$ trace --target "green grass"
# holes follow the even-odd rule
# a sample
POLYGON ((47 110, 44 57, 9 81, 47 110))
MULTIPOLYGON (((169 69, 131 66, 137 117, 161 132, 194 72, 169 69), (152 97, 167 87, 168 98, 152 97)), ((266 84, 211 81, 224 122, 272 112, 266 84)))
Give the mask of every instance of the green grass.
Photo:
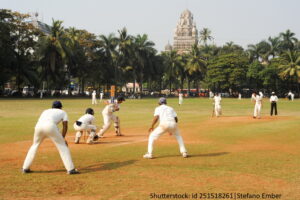
MULTIPOLYGON (((168 104, 176 109, 179 119, 179 126, 191 158, 185 159, 180 157, 175 139, 166 135, 161 137, 155 144, 155 160, 142 160, 142 155, 146 152, 147 142, 130 143, 132 136, 142 139, 147 139, 147 131, 152 121, 154 109, 157 105, 157 99, 127 100, 122 104, 119 114, 123 133, 129 137, 121 138, 129 144, 119 144, 111 128, 102 144, 89 145, 81 144, 76 146, 69 140, 73 161, 82 174, 74 176, 67 176, 56 148, 48 143, 42 144, 32 167, 35 173, 23 175, 19 171, 32 140, 34 126, 41 112, 51 106, 52 100, 0 100, 0 125, 1 129, 0 140, 0 199, 20 199, 24 198, 53 199, 150 199, 149 193, 237 192, 242 193, 279 193, 283 195, 281 199, 295 200, 300 198, 300 136, 299 132, 300 110, 300 100, 292 102, 281 99, 278 104, 280 117, 276 118, 269 118, 269 101, 264 99, 263 112, 263 118, 259 120, 251 119, 254 104, 248 99, 222 99, 223 116, 219 118, 211 118, 212 108, 212 100, 197 98, 184 100, 183 106, 179 107, 177 99, 169 99, 168 104)), ((79 100, 61 99, 63 105, 69 116, 70 122, 68 136, 74 136, 73 122, 81 116, 87 107, 91 107, 95 109, 96 125, 102 126, 101 112, 104 105, 92 106, 89 99, 79 100)))

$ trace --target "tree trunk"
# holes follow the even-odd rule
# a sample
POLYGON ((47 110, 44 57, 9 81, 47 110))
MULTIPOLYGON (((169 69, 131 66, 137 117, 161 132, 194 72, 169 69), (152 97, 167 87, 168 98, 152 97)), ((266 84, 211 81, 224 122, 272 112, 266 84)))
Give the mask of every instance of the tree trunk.
POLYGON ((188 91, 187 96, 189 96, 190 92, 190 79, 188 79, 188 91))

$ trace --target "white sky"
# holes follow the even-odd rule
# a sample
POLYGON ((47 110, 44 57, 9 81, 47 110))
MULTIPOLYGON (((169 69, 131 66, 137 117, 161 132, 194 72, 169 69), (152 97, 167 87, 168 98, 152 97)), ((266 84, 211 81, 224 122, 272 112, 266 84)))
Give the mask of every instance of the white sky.
POLYGON ((147 33, 149 37, 155 43, 158 50, 163 50, 169 40, 172 45, 173 41, 173 32, 182 11, 188 8, 193 14, 198 30, 200 30, 205 27, 210 29, 217 45, 222 45, 230 41, 245 47, 249 44, 257 43, 263 39, 267 39, 270 36, 275 36, 289 28, 300 40, 300 0, 50 0, 0 0, 0 8, 9 9, 25 13, 38 11, 43 18, 44 22, 51 25, 52 19, 64 21, 63 26, 68 27, 73 26, 80 29, 84 29, 97 35, 106 34, 113 32, 117 35, 117 30, 126 27, 131 35, 147 33))

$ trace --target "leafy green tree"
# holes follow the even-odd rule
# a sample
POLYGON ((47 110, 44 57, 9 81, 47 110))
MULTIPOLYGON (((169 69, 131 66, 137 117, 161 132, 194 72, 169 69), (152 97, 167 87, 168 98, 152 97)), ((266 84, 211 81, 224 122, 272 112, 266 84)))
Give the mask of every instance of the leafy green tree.
POLYGON ((143 91, 143 87, 144 77, 145 75, 147 79, 148 78, 147 75, 152 73, 153 72, 152 68, 153 66, 151 60, 152 56, 156 54, 156 50, 154 48, 154 44, 153 42, 148 40, 148 36, 145 34, 141 35, 137 35, 137 37, 135 37, 133 42, 134 44, 134 48, 136 60, 137 65, 138 77, 140 84, 141 91, 143 91))
POLYGON ((249 61, 246 55, 242 53, 234 53, 230 54, 220 55, 208 61, 207 78, 206 80, 211 88, 219 91, 224 90, 228 91, 230 88, 234 91, 240 90, 241 88, 245 86, 246 75, 249 61))
POLYGON ((284 80, 288 80, 292 85, 293 83, 297 85, 298 92, 299 92, 300 74, 300 52, 296 51, 287 51, 280 56, 280 63, 279 67, 280 71, 280 77, 284 80))
POLYGON ((207 63, 206 62, 202 57, 200 50, 197 46, 198 45, 193 45, 191 50, 189 54, 188 53, 188 58, 186 67, 189 77, 190 77, 189 80, 193 78, 194 77, 195 82, 196 80, 197 93, 199 93, 199 81, 203 79, 205 76, 206 71, 206 67, 207 63))
POLYGON ((207 42, 212 40, 214 39, 211 35, 211 30, 207 29, 209 28, 204 28, 200 31, 199 38, 200 36, 200 41, 201 41, 203 42, 205 46, 207 46, 207 42))
POLYGON ((62 25, 63 22, 58 20, 53 20, 53 22, 50 35, 45 35, 39 38, 37 51, 40 62, 43 68, 42 72, 42 76, 43 80, 46 80, 48 88, 57 89, 62 89, 66 84, 66 74, 67 70, 66 66, 67 62, 67 49, 66 42, 67 38, 65 34, 65 31, 62 25))
POLYGON ((290 51, 294 50, 295 45, 298 41, 299 40, 295 37, 295 33, 291 32, 288 28, 288 30, 285 31, 287 32, 284 32, 280 33, 280 36, 282 39, 280 46, 282 51, 290 50, 290 51))

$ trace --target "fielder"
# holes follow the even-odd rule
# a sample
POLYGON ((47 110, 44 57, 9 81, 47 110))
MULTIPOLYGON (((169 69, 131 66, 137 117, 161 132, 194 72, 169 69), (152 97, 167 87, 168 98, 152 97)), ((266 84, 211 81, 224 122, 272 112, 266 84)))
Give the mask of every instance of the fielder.
POLYGON ((181 136, 178 128, 177 125, 178 120, 177 115, 173 108, 166 106, 167 102, 166 98, 160 98, 158 104, 161 106, 159 106, 155 109, 154 116, 151 127, 148 132, 151 132, 149 136, 148 147, 148 152, 142 157, 149 159, 153 158, 153 147, 154 141, 158 139, 160 136, 166 132, 169 132, 170 135, 174 135, 175 139, 176 138, 180 148, 180 152, 184 158, 187 158, 188 156, 183 140, 181 136), (154 127, 158 120, 159 120, 159 125, 153 130, 154 127))
POLYGON ((76 132, 75 140, 75 144, 79 144, 80 139, 83 133, 83 131, 87 131, 89 134, 89 136, 86 143, 91 144, 93 143, 93 139, 96 134, 96 130, 97 128, 93 123, 95 120, 94 114, 94 110, 91 108, 87 108, 85 113, 87 113, 81 117, 75 122, 73 126, 76 132))
POLYGON ((120 110, 120 104, 125 101, 124 97, 118 97, 117 100, 113 100, 109 101, 105 107, 102 112, 103 120, 104 124, 101 130, 98 132, 96 137, 94 138, 95 140, 100 137, 103 137, 104 133, 108 130, 110 126, 112 121, 114 122, 114 125, 116 136, 124 136, 121 134, 120 125, 120 121, 119 117, 114 115, 113 113, 120 110))
POLYGON ((259 118, 257 119, 261 118, 261 114, 262 100, 262 96, 258 95, 255 91, 253 94, 253 98, 255 102, 255 104, 253 118, 259 118))
POLYGON ((271 95, 270 99, 271 107, 270 115, 272 116, 273 114, 273 109, 275 111, 275 115, 277 115, 277 104, 278 98, 275 94, 275 92, 272 92, 271 95))
POLYGON ((92 94, 92 102, 93 106, 95 104, 97 104, 96 95, 96 91, 94 90, 92 94))
POLYGON ((221 104, 221 100, 222 100, 220 95, 217 93, 215 93, 215 95, 213 99, 214 101, 214 112, 216 117, 219 117, 222 113, 221 104))
POLYGON ((179 93, 179 105, 180 107, 183 102, 183 94, 181 93, 179 93))
POLYGON ((34 137, 33 144, 30 148, 25 159, 22 169, 23 173, 31 173, 30 167, 34 159, 39 146, 45 138, 49 138, 53 141, 56 146, 58 150, 64 165, 67 171, 67 174, 78 174, 79 172, 75 169, 67 143, 64 139, 66 135, 68 127, 68 117, 66 112, 62 110, 62 105, 60 101, 53 101, 52 109, 48 109, 43 112, 40 117, 35 127, 34 137), (62 121, 63 125, 63 129, 61 134, 57 125, 62 121))
POLYGON ((100 102, 102 102, 104 94, 102 90, 100 93, 100 102))
POLYGON ((242 98, 242 97, 241 93, 238 93, 238 99, 241 100, 242 98))

